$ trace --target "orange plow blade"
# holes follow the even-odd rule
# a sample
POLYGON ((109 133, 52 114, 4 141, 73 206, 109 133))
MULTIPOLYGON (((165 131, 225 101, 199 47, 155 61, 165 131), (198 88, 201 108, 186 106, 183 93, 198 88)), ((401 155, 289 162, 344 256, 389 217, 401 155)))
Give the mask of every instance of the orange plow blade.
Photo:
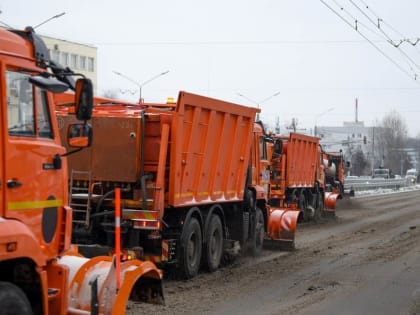
POLYGON ((78 256, 65 255, 60 260, 60 264, 68 266, 70 271, 69 275, 68 308, 68 314, 88 314, 92 313, 105 314, 125 314, 127 302, 131 300, 157 304, 164 304, 162 284, 162 273, 153 263, 136 260, 121 262, 121 287, 117 290, 115 263, 110 256, 99 256, 90 259, 78 256))
POLYGON ((324 205, 325 211, 333 212, 335 211, 337 199, 342 199, 342 195, 340 193, 332 192, 325 192, 324 197, 324 205))
POLYGON ((284 249, 289 250, 294 249, 294 244, 297 221, 299 215, 299 211, 294 210, 290 210, 274 209, 270 214, 268 220, 268 229, 267 233, 268 237, 264 241, 264 245, 271 248, 276 249, 284 249))

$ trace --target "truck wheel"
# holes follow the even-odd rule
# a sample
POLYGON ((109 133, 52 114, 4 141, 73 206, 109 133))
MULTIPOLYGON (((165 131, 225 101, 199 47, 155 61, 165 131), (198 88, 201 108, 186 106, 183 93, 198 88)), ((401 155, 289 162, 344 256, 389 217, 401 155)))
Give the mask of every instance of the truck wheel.
POLYGON ((223 230, 221 221, 219 215, 212 215, 209 223, 208 230, 206 233, 206 243, 204 252, 206 265, 209 271, 212 272, 218 269, 221 259, 223 251, 223 230))
POLYGON ((307 207, 306 197, 305 197, 304 193, 301 192, 299 195, 298 200, 298 207, 300 211, 300 213, 299 218, 303 219, 304 222, 309 221, 310 218, 309 217, 306 209, 307 207))
POLYGON ((9 315, 15 314, 24 315, 28 315, 32 314, 31 306, 25 294, 20 288, 13 284, 6 282, 0 282, 0 305, 1 307, 0 314, 9 315))
POLYGON ((315 210, 314 220, 315 222, 319 222, 324 214, 324 205, 323 194, 318 194, 318 201, 317 206, 315 210))
POLYGON ((191 218, 188 222, 186 226, 184 226, 184 236, 181 242, 181 265, 183 276, 187 279, 192 278, 197 275, 200 266, 202 251, 202 237, 200 224, 196 218, 191 218))
POLYGON ((254 256, 259 256, 261 253, 263 248, 264 234, 264 217, 262 212, 260 208, 256 208, 255 217, 255 227, 251 248, 251 254, 254 256))

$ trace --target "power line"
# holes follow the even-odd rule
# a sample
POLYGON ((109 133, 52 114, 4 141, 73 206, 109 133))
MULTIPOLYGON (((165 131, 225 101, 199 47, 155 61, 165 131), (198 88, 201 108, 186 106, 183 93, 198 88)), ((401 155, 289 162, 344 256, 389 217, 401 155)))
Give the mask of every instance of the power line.
POLYGON ((340 10, 344 12, 354 21, 355 25, 355 29, 358 29, 359 24, 360 25, 364 27, 371 32, 380 37, 386 42, 389 40, 382 35, 377 32, 373 29, 372 29, 365 24, 361 22, 355 17, 347 10, 345 9, 343 5, 339 4, 336 0, 332 0, 340 9, 340 10))
MULTIPOLYGON (((178 45, 181 46, 183 45, 188 46, 212 46, 235 45, 278 45, 301 44, 305 45, 308 44, 355 44, 362 44, 366 42, 363 40, 277 40, 255 41, 249 41, 163 41, 141 42, 94 42, 95 45, 112 46, 152 46, 157 45, 165 46, 163 45, 174 46, 178 45)), ((387 40, 374 40, 374 42, 387 42, 387 40)))
MULTIPOLYGON (((403 40, 400 41, 400 43, 396 44, 392 39, 380 26, 380 22, 384 22, 385 21, 375 14, 374 14, 377 18, 377 23, 373 20, 352 0, 348 0, 351 4, 357 8, 371 23, 377 27, 382 34, 386 37, 391 45, 399 50, 400 54, 401 54, 406 58, 416 67, 420 70, 420 68, 414 60, 409 56, 399 47, 403 40)), ((369 6, 366 5, 366 3, 361 0, 361 2, 365 4, 365 5, 369 10, 369 6)))
POLYGON ((404 35, 398 30, 388 23, 379 17, 379 15, 375 13, 365 1, 361 0, 359 0, 363 3, 367 10, 370 10, 372 13, 378 20, 379 21, 388 27, 402 38, 400 41, 399 45, 402 43, 407 42, 411 44, 415 49, 415 50, 420 56, 420 51, 416 45, 419 43, 420 39, 420 38, 415 38, 412 42, 412 40, 408 38, 404 35))
MULTIPOLYGON (((323 0, 320 0, 321 4, 322 3, 349 26, 354 29, 369 43, 382 55, 392 63, 399 69, 409 77, 413 79, 412 75, 402 67, 395 61, 384 52, 372 41, 366 36, 357 29, 353 28, 352 24, 350 23, 344 18, 335 10, 323 0)), ((417 75, 415 75, 413 80, 416 80, 417 75)))

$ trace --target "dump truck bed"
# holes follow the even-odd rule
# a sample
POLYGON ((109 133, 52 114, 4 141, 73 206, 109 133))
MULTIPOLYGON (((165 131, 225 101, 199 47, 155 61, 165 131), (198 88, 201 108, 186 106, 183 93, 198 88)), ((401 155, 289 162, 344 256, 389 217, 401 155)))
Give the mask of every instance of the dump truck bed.
POLYGON ((289 138, 287 141, 287 160, 286 183, 286 188, 303 187, 312 187, 314 186, 317 163, 317 153, 319 142, 319 138, 301 134, 294 133, 290 133, 289 138))
MULTIPOLYGON (((141 176, 146 173, 153 173, 152 179, 147 182, 148 189, 164 189, 165 205, 175 207, 187 205, 242 200, 250 156, 252 131, 256 113, 260 110, 185 92, 180 92, 177 104, 147 104, 137 105, 120 103, 99 105, 94 108, 91 123, 95 131, 94 140, 91 147, 77 154, 68 156, 69 170, 90 171, 92 181, 108 182, 110 187, 115 184, 125 187, 129 184, 133 187, 140 182, 141 176), (164 124, 169 128, 168 141, 161 138, 164 124), (159 183, 157 178, 159 169, 163 170, 164 175, 159 183), (163 150, 167 150, 164 160, 160 160, 160 156, 163 150), (144 147, 141 143, 144 138, 144 147)), ((63 109, 58 109, 57 113, 61 128, 61 136, 65 136, 67 126, 76 119, 63 109)), ((81 173, 73 175, 73 179, 86 180, 88 175, 81 173)))
POLYGON ((249 164, 251 145, 251 139, 255 117, 259 109, 239 105, 192 94, 181 91, 172 122, 170 159, 169 166, 170 172, 169 205, 178 206, 197 203, 206 203, 242 200, 245 186, 247 170, 249 164))

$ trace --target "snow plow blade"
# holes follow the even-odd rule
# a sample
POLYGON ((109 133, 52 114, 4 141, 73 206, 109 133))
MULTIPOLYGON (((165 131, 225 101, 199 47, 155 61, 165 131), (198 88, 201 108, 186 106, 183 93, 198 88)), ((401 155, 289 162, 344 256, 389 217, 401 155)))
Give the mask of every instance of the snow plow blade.
POLYGON ((297 224, 297 220, 299 215, 299 211, 295 210, 279 209, 274 209, 270 214, 268 220, 268 228, 267 235, 269 236, 264 239, 264 247, 272 249, 289 250, 293 250, 295 246, 295 233, 297 224))
POLYGON ((332 192, 325 192, 324 197, 324 210, 329 212, 333 212, 335 211, 337 199, 342 199, 342 195, 340 193, 332 192))
POLYGON ((110 256, 98 256, 90 259, 79 256, 66 255, 60 258, 59 264, 68 266, 69 270, 69 288, 68 293, 69 297, 68 314, 125 314, 128 300, 139 301, 147 303, 160 304, 164 304, 162 284, 162 273, 153 263, 136 260, 125 261, 121 263, 121 270, 120 287, 117 291, 116 271, 114 262, 110 256))

